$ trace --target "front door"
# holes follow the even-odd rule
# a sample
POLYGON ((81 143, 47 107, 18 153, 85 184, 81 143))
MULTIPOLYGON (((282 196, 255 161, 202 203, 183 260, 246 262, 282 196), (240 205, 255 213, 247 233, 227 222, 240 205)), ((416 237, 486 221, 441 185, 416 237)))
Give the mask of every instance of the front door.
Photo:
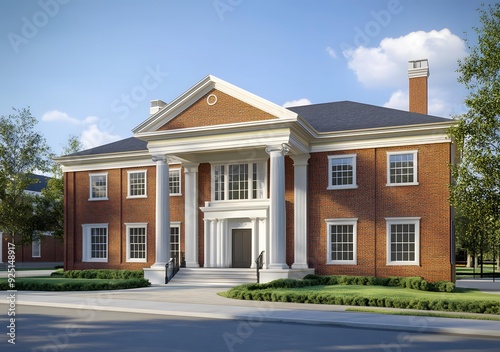
POLYGON ((251 264, 251 229, 233 229, 232 234, 232 268, 250 268, 251 264))

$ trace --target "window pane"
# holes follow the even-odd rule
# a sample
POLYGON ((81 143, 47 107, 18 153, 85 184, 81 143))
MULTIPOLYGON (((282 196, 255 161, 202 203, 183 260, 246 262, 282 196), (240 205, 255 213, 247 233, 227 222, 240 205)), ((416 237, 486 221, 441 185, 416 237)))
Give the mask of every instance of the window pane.
POLYGON ((180 238, 179 240, 180 228, 178 227, 171 227, 170 230, 170 255, 169 259, 171 258, 175 258, 177 262, 177 264, 180 264, 180 238))
POLYGON ((180 186, 180 170, 170 170, 169 173, 169 190, 170 194, 179 194, 181 193, 180 186))
POLYGON ((129 247, 130 259, 146 259, 146 228, 142 227, 138 228, 129 228, 129 247))
POLYGON ((410 183, 414 182, 414 156, 413 152, 408 154, 402 154, 390 155, 389 158, 390 164, 389 162, 390 182, 393 183, 410 183))
POLYGON ((352 185, 353 183, 354 171, 354 167, 353 165, 354 161, 354 157, 346 157, 344 158, 334 158, 330 159, 330 164, 331 170, 330 168, 331 186, 352 185))
POLYGON ((93 175, 95 176, 91 176, 91 198, 105 198, 107 197, 106 186, 106 182, 107 176, 105 175, 93 175))
POLYGON ((130 196, 142 196, 146 195, 146 187, 145 172, 132 172, 134 173, 129 173, 129 192, 130 196))
POLYGON ((415 224, 400 224, 394 225, 393 223, 390 227, 390 245, 391 251, 390 255, 391 261, 415 261, 415 224))
POLYGON ((107 258, 107 228, 91 228, 91 239, 90 237, 91 246, 90 257, 94 259, 107 258))
POLYGON ((345 260, 343 261, 353 260, 354 256, 354 244, 353 240, 354 238, 353 234, 354 226, 352 225, 329 225, 330 235, 330 245, 331 251, 330 260, 334 261, 339 260, 345 260))

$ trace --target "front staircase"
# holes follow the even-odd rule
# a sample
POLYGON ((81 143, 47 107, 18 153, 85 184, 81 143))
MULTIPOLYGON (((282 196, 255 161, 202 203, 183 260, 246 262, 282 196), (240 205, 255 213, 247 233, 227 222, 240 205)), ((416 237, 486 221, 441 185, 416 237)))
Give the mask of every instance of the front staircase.
POLYGON ((179 270, 169 283, 169 285, 198 286, 235 286, 248 283, 257 283, 256 273, 256 269, 232 268, 181 268, 179 270))

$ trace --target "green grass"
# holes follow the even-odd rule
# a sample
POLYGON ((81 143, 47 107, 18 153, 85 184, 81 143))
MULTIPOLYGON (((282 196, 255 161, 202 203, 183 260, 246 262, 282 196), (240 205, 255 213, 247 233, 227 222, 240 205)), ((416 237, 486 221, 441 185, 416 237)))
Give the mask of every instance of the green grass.
POLYGON ((449 293, 445 292, 435 292, 423 291, 397 287, 377 286, 345 285, 335 285, 331 286, 313 286, 304 288, 288 289, 274 289, 273 292, 278 293, 286 293, 295 292, 301 294, 330 294, 343 297, 355 297, 362 293, 363 297, 370 298, 390 297, 412 299, 438 299, 443 300, 464 299, 470 301, 475 301, 492 300, 500 303, 500 295, 484 293, 477 290, 471 289, 456 288, 456 292, 449 293))
POLYGON ((492 314, 500 315, 500 295, 484 293, 474 289, 456 288, 455 292, 432 292, 392 286, 358 285, 319 285, 291 288, 279 287, 279 283, 275 286, 260 289, 255 285, 244 285, 236 287, 222 294, 223 297, 250 300, 299 303, 328 304, 356 306, 362 306, 439 311, 492 314))

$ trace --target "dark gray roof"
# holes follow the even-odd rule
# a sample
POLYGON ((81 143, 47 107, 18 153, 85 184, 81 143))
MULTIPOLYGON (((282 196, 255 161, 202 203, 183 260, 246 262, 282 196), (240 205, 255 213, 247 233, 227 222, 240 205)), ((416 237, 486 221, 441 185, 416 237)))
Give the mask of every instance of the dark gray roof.
POLYGON ((128 138, 111 143, 82 151, 68 155, 69 156, 85 156, 103 154, 117 153, 121 152, 142 151, 147 151, 147 142, 133 137, 128 138))
POLYGON ((388 108, 348 101, 335 102, 292 107, 287 108, 296 113, 305 119, 313 127, 319 132, 332 132, 376 128, 390 127, 419 124, 436 123, 450 121, 449 119, 388 108))
MULTIPOLYGON (((388 108, 348 101, 342 101, 338 102, 326 103, 292 107, 287 108, 298 114, 311 124, 318 132, 332 132, 365 129, 436 123, 450 121, 449 119, 388 108)), ((147 142, 133 137, 71 154, 68 156, 85 156, 135 151, 147 151, 147 142)))
POLYGON ((51 177, 44 176, 42 175, 32 174, 31 177, 36 180, 34 184, 29 185, 26 189, 27 190, 35 192, 41 192, 47 185, 47 183, 50 178, 51 177))

